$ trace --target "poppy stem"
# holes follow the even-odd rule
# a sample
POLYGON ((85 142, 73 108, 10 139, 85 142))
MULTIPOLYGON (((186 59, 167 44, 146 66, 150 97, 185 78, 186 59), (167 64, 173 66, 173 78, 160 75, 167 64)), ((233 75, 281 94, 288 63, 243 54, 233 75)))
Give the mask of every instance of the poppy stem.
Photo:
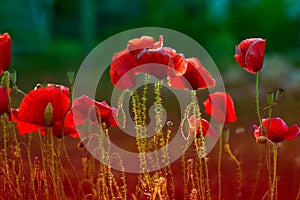
POLYGON ((257 191, 258 186, 261 172, 262 171, 263 161, 263 157, 262 146, 260 145, 259 144, 258 149, 259 154, 258 167, 256 172, 255 181, 255 182, 252 188, 251 200, 253 200, 255 195, 257 191))
POLYGON ((195 134, 193 135, 196 135, 199 129, 200 134, 200 138, 194 137, 194 142, 198 156, 200 167, 200 172, 199 170, 200 177, 200 181, 201 180, 199 184, 201 196, 204 199, 211 199, 208 172, 207 161, 206 156, 205 143, 203 131, 201 121, 201 112, 198 103, 197 97, 196 90, 192 90, 191 93, 192 101, 193 115, 195 119, 194 120, 193 124, 194 130, 193 130, 195 134), (205 182, 202 183, 202 178, 201 177, 205 177, 205 182), (199 120, 199 126, 197 130, 197 127, 197 120, 199 120), (204 167, 204 171, 203 173, 203 169, 204 167))
POLYGON ((219 141, 219 147, 218 162, 218 200, 221 200, 221 191, 222 187, 221 176, 221 167, 222 151, 223 146, 222 142, 223 144, 222 130, 220 130, 219 141))
POLYGON ((276 199, 277 199, 277 160, 278 150, 278 146, 276 142, 273 147, 273 176, 271 192, 271 198, 270 198, 271 200, 276 199))
POLYGON ((240 199, 241 198, 242 182, 242 172, 241 165, 239 161, 232 152, 230 146, 230 144, 225 142, 224 147, 225 151, 227 152, 229 156, 235 164, 237 168, 236 167, 237 175, 237 180, 238 186, 237 190, 236 199, 240 199))
POLYGON ((297 200, 299 200, 300 198, 300 185, 299 188, 298 193, 296 199, 297 200))
POLYGON ((262 136, 262 129, 263 129, 262 125, 262 121, 260 112, 259 101, 259 72, 256 72, 256 108, 257 116, 259 121, 260 127, 260 136, 262 136))

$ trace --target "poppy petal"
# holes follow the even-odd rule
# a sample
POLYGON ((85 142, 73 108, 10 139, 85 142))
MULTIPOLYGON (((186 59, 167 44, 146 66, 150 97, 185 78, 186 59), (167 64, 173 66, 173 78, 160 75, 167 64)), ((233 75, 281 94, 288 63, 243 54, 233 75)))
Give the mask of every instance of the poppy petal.
POLYGON ((44 121, 44 112, 46 107, 48 103, 51 103, 53 109, 52 116, 52 125, 61 120, 62 120, 70 105, 70 101, 68 97, 62 93, 62 92, 59 88, 45 87, 47 88, 42 88, 35 90, 33 90, 26 95, 22 101, 19 107, 19 111, 18 115, 19 119, 25 122, 32 123, 41 126, 45 126, 44 121))
POLYGON ((230 122, 235 122, 237 118, 236 115, 233 101, 230 95, 226 93, 220 92, 216 92, 208 95, 208 99, 207 100, 203 102, 203 104, 205 108, 205 112, 211 115, 218 123, 222 124, 226 124, 230 122))
POLYGON ((287 140, 294 140, 299 134, 300 130, 298 125, 296 124, 292 125, 289 129, 288 132, 285 137, 284 139, 287 140))
POLYGON ((45 127, 41 126, 31 123, 20 121, 18 121, 17 126, 19 134, 22 136, 29 133, 35 132, 42 129, 43 128, 45 127))
POLYGON ((201 62, 196 58, 188 58, 190 59, 186 59, 187 63, 187 67, 185 72, 183 76, 179 76, 171 77, 169 81, 170 86, 174 87, 172 88, 185 89, 195 90, 198 89, 203 89, 215 86, 216 82, 211 76, 208 71, 204 68, 201 62))
POLYGON ((75 118, 76 124, 79 125, 84 124, 89 117, 92 122, 92 123, 99 124, 98 119, 98 110, 100 113, 101 123, 105 123, 106 127, 117 126, 117 124, 115 120, 116 110, 115 108, 109 106, 105 101, 99 102, 96 101, 90 98, 85 95, 75 99, 72 106, 72 111, 73 115, 75 118), (97 111, 95 108, 92 107, 97 107, 97 111))
POLYGON ((143 36, 140 38, 136 38, 129 40, 127 47, 129 52, 135 52, 136 50, 140 50, 149 48, 153 48, 154 46, 154 38, 152 37, 147 36, 143 36))
MULTIPOLYGON (((201 124, 203 136, 211 136, 215 138, 217 137, 217 135, 215 131, 210 125, 208 121, 202 118, 201 119, 201 124)), ((189 120, 190 126, 190 135, 193 136, 194 134, 194 116, 191 116, 189 120)), ((201 131, 199 126, 200 126, 199 120, 197 120, 196 124, 196 128, 197 132, 196 136, 200 136, 201 132, 199 131, 201 131)))
POLYGON ((118 88, 122 90, 129 88, 134 86, 136 82, 135 74, 133 70, 135 66, 134 62, 128 50, 126 49, 116 54, 114 54, 110 69, 110 75, 112 83, 118 88))

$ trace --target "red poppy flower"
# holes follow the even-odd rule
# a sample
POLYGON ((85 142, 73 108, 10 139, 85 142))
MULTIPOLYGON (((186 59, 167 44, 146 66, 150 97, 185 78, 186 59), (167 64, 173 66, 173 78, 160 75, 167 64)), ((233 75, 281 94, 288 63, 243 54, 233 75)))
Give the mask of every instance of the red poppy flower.
POLYGON ((117 53, 113 56, 111 65, 110 70, 110 74, 112 83, 118 88, 123 90, 134 86, 136 81, 135 76, 135 71, 133 70, 136 65, 136 64, 135 60, 138 53, 142 50, 148 48, 153 48, 158 46, 159 44, 158 43, 154 43, 154 38, 146 36, 142 36, 141 38, 135 38, 129 41, 126 49, 122 50, 122 51, 117 53))
MULTIPOLYGON (((208 121, 202 118, 201 119, 201 123, 203 136, 211 136, 216 138, 217 136, 216 132, 215 131, 211 126, 210 128, 210 125, 208 121)), ((194 133, 194 116, 191 116, 189 120, 190 126, 190 135, 192 136, 196 135, 194 133)), ((199 125, 199 120, 197 120, 196 125, 196 129, 197 131, 196 136, 200 136, 201 133, 199 125)))
POLYGON ((88 118, 94 123, 100 124, 99 123, 98 118, 100 112, 101 123, 105 123, 107 129, 108 128, 113 126, 117 126, 117 124, 115 120, 116 112, 117 112, 115 108, 109 106, 105 101, 99 102, 96 101, 90 98, 85 95, 82 96, 74 100, 72 106, 72 112, 75 118, 76 124, 76 125, 80 125, 85 123, 88 118))
POLYGON ((259 38, 250 38, 252 39, 247 39, 242 41, 236 48, 236 52, 234 56, 239 65, 240 65, 246 70, 251 73, 255 74, 255 73, 260 71, 263 66, 266 40, 259 38))
POLYGON ((25 96, 17 110, 13 110, 13 121, 17 122, 17 127, 21 136, 28 133, 34 132, 39 130, 41 134, 46 135, 45 128, 48 127, 52 129, 52 134, 57 137, 62 137, 63 131, 64 129, 64 135, 67 136, 78 137, 78 132, 75 127, 72 114, 68 111, 70 104, 70 100, 65 90, 60 89, 65 87, 58 88, 60 87, 47 86, 49 87, 40 88, 31 91, 25 96), (50 121, 47 122, 45 115, 46 109, 51 104, 50 115, 50 121))
POLYGON ((132 87, 136 84, 136 81, 134 69, 135 66, 134 61, 128 49, 127 49, 115 54, 113 57, 110 69, 110 75, 112 83, 118 88, 122 90, 132 87))
POLYGON ((233 100, 229 94, 221 92, 216 92, 212 94, 208 94, 208 98, 207 100, 203 102, 203 104, 205 108, 205 112, 211 115, 218 123, 222 124, 226 124, 230 122, 235 122, 237 118, 236 117, 233 100))
POLYGON ((176 50, 166 47, 161 47, 163 48, 150 49, 146 49, 140 52, 137 56, 137 65, 141 67, 138 68, 138 72, 142 72, 147 73, 162 79, 168 77, 170 74, 181 75, 186 71, 186 61, 183 55, 181 54, 176 54, 176 50))
POLYGON ((0 86, 0 115, 5 114, 3 113, 8 113, 9 111, 8 105, 9 101, 7 91, 5 88, 6 87, 0 86))
POLYGON ((163 39, 160 35, 159 41, 155 43, 153 37, 144 36, 142 37, 133 39, 128 42, 128 47, 121 52, 117 53, 113 56, 112 62, 110 70, 110 74, 112 82, 117 88, 122 89, 126 89, 135 85, 136 80, 135 75, 136 75, 142 72, 150 74, 155 76, 159 78, 164 78, 168 76, 173 73, 176 75, 181 75, 185 72, 186 68, 186 63, 185 59, 182 54, 177 54, 175 50, 167 47, 162 47, 163 43, 163 39))
MULTIPOLYGON (((292 125, 290 128, 286 125, 286 124, 281 118, 277 117, 277 118, 264 119, 262 120, 263 126, 266 130, 267 128, 266 132, 268 139, 276 143, 280 142, 284 140, 294 140, 299 134, 300 130, 297 124, 292 125), (269 124, 269 128, 268 126, 269 124)), ((260 127, 258 127, 255 125, 254 124, 255 129, 254 131, 254 135, 257 139, 260 135, 260 127)))
POLYGON ((2 36, 0 33, 0 75, 9 68, 10 64, 11 54, 11 50, 12 42, 10 37, 8 33, 4 33, 2 36))
POLYGON ((169 79, 169 83, 173 88, 184 89, 189 89, 194 90, 199 89, 203 89, 215 86, 216 82, 211 76, 208 71, 204 68, 201 62, 196 58, 188 58, 187 60, 186 58, 187 64, 187 68, 183 76, 176 76, 169 79))

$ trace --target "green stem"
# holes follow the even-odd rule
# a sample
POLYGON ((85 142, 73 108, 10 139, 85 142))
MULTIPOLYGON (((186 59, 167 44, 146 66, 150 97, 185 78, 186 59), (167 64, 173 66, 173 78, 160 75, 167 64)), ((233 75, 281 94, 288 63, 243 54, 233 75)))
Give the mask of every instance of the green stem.
POLYGON ((222 142, 223 144, 222 139, 223 141, 222 136, 222 130, 220 131, 219 142, 219 148, 218 163, 218 190, 219 188, 218 193, 218 200, 221 200, 221 191, 222 187, 221 176, 221 167, 222 151, 223 146, 222 142))
POLYGON ((256 193, 259 181, 260 175, 262 170, 263 162, 263 157, 262 146, 260 145, 258 146, 259 156, 258 165, 256 175, 255 182, 252 188, 251 200, 253 200, 256 193))
POLYGON ((230 147, 229 143, 228 143, 224 145, 225 150, 228 154, 231 159, 233 160, 236 165, 237 169, 236 168, 237 172, 237 180, 238 186, 237 191, 238 191, 236 195, 236 199, 240 199, 241 195, 242 185, 242 172, 241 165, 239 161, 232 152, 230 147))
MULTIPOLYGON (((200 179, 199 180, 199 186, 200 186, 199 190, 201 194, 202 199, 205 199, 206 194, 206 190, 207 192, 207 198, 210 199, 210 193, 208 177, 208 170, 205 166, 205 172, 204 171, 203 173, 203 168, 202 157, 204 157, 204 164, 206 164, 206 157, 205 153, 203 156, 203 149, 205 148, 204 139, 201 121, 201 114, 197 99, 196 93, 195 89, 191 91, 192 102, 191 104, 193 109, 194 123, 193 121, 194 133, 195 137, 194 138, 194 142, 196 149, 196 153, 198 154, 199 164, 200 165, 199 170, 200 179), (196 136, 198 132, 199 129, 200 130, 200 138, 199 140, 196 136), (199 128, 198 130, 197 128, 197 120, 199 120, 199 128), (206 177, 204 183, 204 173, 206 177), (207 186, 207 191, 206 189, 205 191, 205 186, 207 186), (206 184, 206 185, 203 184, 207 183, 206 184)), ((187 119, 189 118, 186 115, 187 119)))
POLYGON ((30 179, 31 186, 33 190, 34 195, 34 199, 37 200, 36 187, 35 189, 34 178, 34 170, 32 166, 31 156, 30 152, 32 140, 32 134, 29 134, 28 139, 28 143, 26 147, 27 147, 28 164, 29 165, 30 173, 31 176, 30 179))
POLYGON ((276 199, 277 195, 275 191, 277 191, 277 164, 278 147, 278 145, 277 144, 278 143, 274 144, 273 151, 274 156, 273 157, 273 178, 271 192, 271 200, 276 199))
POLYGON ((256 108, 257 116, 259 121, 260 127, 260 135, 262 135, 262 129, 263 129, 262 125, 262 121, 260 112, 259 101, 259 74, 257 71, 256 76, 256 108))

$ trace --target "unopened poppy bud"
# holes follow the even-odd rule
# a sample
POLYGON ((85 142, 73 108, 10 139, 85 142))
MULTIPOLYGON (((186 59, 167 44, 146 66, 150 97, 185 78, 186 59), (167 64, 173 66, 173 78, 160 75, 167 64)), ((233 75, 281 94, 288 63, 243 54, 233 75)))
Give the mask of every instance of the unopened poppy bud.
POLYGON ((267 102, 270 107, 273 103, 274 101, 274 92, 268 92, 267 95, 267 102))
POLYGON ((10 73, 10 78, 13 85, 16 85, 17 78, 17 74, 15 70, 12 70, 10 73))
POLYGON ((277 89, 275 93, 275 100, 276 102, 281 99, 281 98, 283 95, 285 91, 282 89, 277 89))
POLYGON ((74 71, 70 71, 68 72, 67 73, 68 81, 70 85, 73 85, 74 84, 75 76, 75 72, 74 71))
POLYGON ((10 83, 10 75, 8 71, 5 71, 3 74, 1 85, 5 87, 6 90, 8 90, 10 83))
POLYGON ((263 136, 260 136, 256 138, 257 143, 260 144, 264 144, 268 141, 267 137, 263 136))
POLYGON ((8 33, 3 33, 5 34, 0 34, 0 53, 1 51, 0 58, 0 75, 9 68, 10 64, 12 49, 12 41, 8 33))
POLYGON ((51 122, 52 122, 53 112, 53 107, 51 103, 52 102, 49 102, 46 107, 44 113, 44 122, 46 127, 50 126, 51 122))

